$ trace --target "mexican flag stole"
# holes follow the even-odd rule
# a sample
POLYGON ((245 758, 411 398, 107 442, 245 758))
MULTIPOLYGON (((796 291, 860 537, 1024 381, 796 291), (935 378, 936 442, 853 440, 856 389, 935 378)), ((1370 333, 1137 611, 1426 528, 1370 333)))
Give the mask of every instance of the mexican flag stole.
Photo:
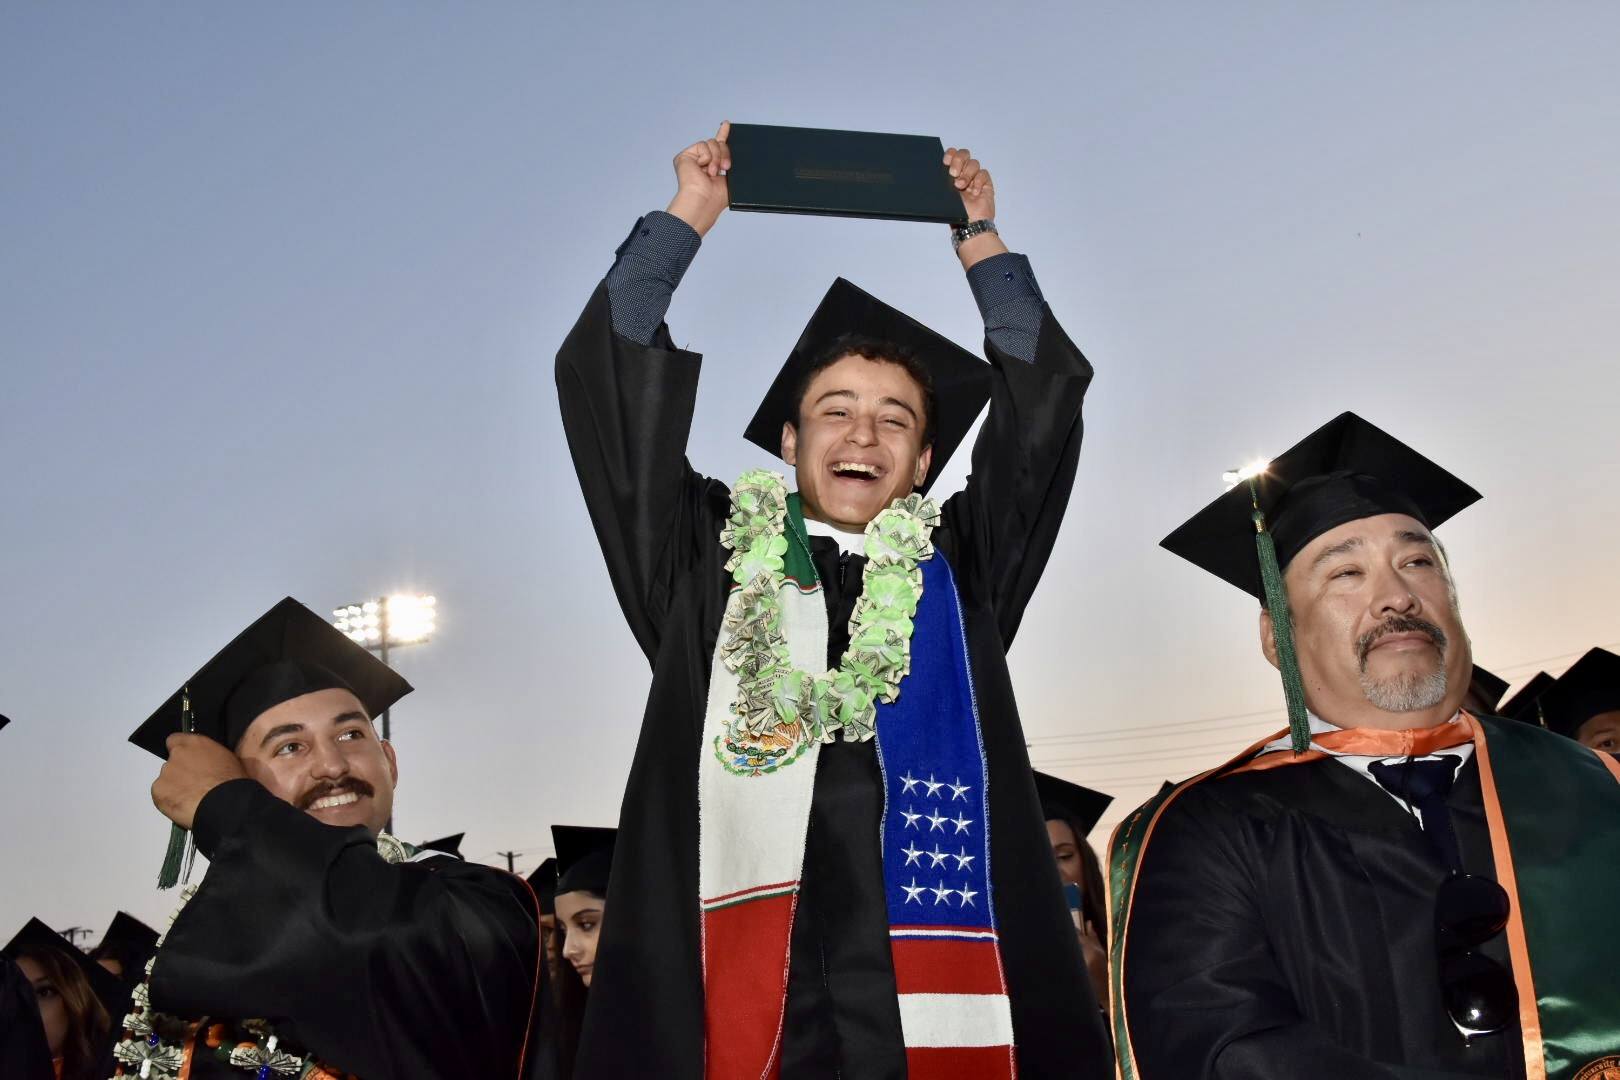
MULTIPOLYGON (((1011 1014, 1000 960, 989 870, 987 775, 957 590, 942 552, 922 561, 923 591, 914 620, 911 665, 895 702, 877 705, 875 729, 885 797, 881 839, 892 954, 910 1076, 917 1080, 971 1076, 991 1080, 1015 1076, 1011 1014)), ((793 748, 780 768, 754 771, 722 752, 726 723, 738 692, 738 678, 720 661, 718 651, 712 669, 700 762, 700 886, 707 1079, 773 1077, 779 1070, 791 931, 804 854, 819 742, 793 748)), ((825 602, 798 520, 792 520, 781 597, 783 630, 795 669, 813 672, 825 670, 828 631, 825 602)))
MULTIPOLYGON (((1529 725, 1463 713, 1462 717, 1474 746, 1498 881, 1510 897, 1511 913, 1506 932, 1518 998, 1527 1080, 1604 1080, 1620 1072, 1620 941, 1606 931, 1620 887, 1620 762, 1529 725)), ((1110 849, 1110 994, 1120 1076, 1125 1080, 1138 1078, 1123 993, 1123 974, 1131 900, 1141 856, 1159 817, 1181 792, 1206 779, 1242 769, 1280 767, 1323 758, 1321 751, 1256 753, 1289 733, 1285 731, 1261 740, 1224 765, 1156 795, 1117 827, 1110 849)), ((1345 731, 1317 737, 1322 740, 1364 733, 1345 731)))

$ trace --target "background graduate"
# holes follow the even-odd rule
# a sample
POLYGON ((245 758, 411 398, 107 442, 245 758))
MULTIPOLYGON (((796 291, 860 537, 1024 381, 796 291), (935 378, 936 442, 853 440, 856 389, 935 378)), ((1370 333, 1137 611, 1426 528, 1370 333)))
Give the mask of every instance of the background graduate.
POLYGON ((1432 530, 1479 498, 1474 489, 1376 427, 1347 412, 1292 447, 1249 483, 1241 482, 1164 540, 1164 546, 1261 600, 1261 650, 1283 673, 1291 730, 1246 749, 1228 765, 1163 792, 1120 824, 1112 841, 1114 1026, 1125 1076, 1159 1080, 1192 1076, 1225 1078, 1527 1076, 1565 1080, 1620 1053, 1620 945, 1590 934, 1620 884, 1620 765, 1534 726, 1461 711, 1473 665, 1453 575, 1432 530))
POLYGON ((667 211, 642 218, 557 355, 557 385, 569 447, 620 605, 653 667, 653 684, 624 801, 612 877, 613 917, 598 951, 577 1075, 756 1076, 1010 1076, 1072 1076, 1103 1074, 1104 1037, 1044 832, 1004 656, 1055 541, 1075 474, 1090 367, 1042 300, 1026 258, 1009 253, 992 226, 996 193, 989 173, 964 149, 946 156, 968 220, 956 251, 985 320, 987 364, 842 280, 828 292, 745 434, 794 468, 789 484, 756 472, 731 487, 696 474, 685 458, 701 357, 676 348, 662 320, 672 291, 728 201, 726 129, 675 157, 678 190, 667 211), (936 506, 921 497, 989 399, 991 409, 975 445, 968 488, 936 506), (621 1024, 638 1017, 637 1038, 625 1039, 621 1024))
POLYGON ((273 1076, 314 1066, 368 1080, 516 1076, 546 1065, 535 1041, 535 1012, 544 999, 538 916, 530 889, 515 875, 433 851, 418 851, 382 831, 391 814, 398 771, 394 748, 377 738, 371 718, 412 690, 403 678, 290 597, 256 621, 202 668, 131 736, 131 742, 167 759, 152 789, 154 803, 210 857, 207 873, 165 935, 118 1048, 125 1075, 212 1077, 273 1076))

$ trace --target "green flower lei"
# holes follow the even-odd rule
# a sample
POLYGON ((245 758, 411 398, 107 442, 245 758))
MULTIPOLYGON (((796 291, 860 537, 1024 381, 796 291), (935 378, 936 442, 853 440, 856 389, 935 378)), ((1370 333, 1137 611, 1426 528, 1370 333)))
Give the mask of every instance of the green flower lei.
POLYGON ((830 742, 840 728, 860 742, 874 737, 876 704, 897 700, 900 682, 910 670, 913 621, 923 589, 920 562, 932 557, 931 533, 940 520, 938 504, 917 493, 896 500, 866 527, 863 589, 850 620, 850 643, 837 669, 814 673, 794 668, 782 626, 781 590, 788 547, 787 495, 783 475, 767 470, 753 470, 742 475, 733 489, 730 514, 719 541, 733 553, 724 566, 742 588, 727 609, 719 645, 724 665, 740 679, 726 732, 717 739, 716 753, 727 770, 740 775, 763 775, 796 761, 812 742, 830 742))
MULTIPOLYGON (((176 1080, 184 1064, 184 1047, 193 1030, 193 1023, 152 1010, 150 998, 150 982, 156 954, 145 965, 145 977, 131 994, 131 1012, 122 1019, 122 1037, 114 1049, 114 1060, 125 1068, 120 1077, 139 1077, 143 1080, 176 1080)), ((236 1020, 232 1036, 251 1036, 252 1045, 243 1045, 249 1040, 233 1037, 229 1043, 212 1049, 216 1059, 261 1078, 292 1077, 300 1080, 324 1068, 313 1054, 292 1054, 278 1047, 279 1038, 263 1020, 236 1020)), ((381 832, 376 839, 379 852, 388 863, 409 862, 415 849, 389 834, 381 832)), ((183 888, 180 901, 169 920, 170 928, 200 886, 192 885, 183 888)), ((159 951, 167 937, 167 929, 158 942, 159 951)))

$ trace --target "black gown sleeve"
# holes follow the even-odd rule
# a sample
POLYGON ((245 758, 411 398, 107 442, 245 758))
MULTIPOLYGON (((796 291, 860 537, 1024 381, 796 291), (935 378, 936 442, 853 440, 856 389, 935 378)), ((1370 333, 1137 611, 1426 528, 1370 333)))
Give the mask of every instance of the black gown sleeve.
POLYGON ((1004 647, 1010 646, 1026 606, 1044 570, 1066 509, 1077 467, 1083 430, 1082 403, 1093 374, 1091 365, 1064 332, 1049 308, 1044 308, 1034 364, 1007 355, 987 339, 984 347, 992 368, 990 408, 972 451, 971 473, 966 487, 945 502, 941 521, 955 539, 951 555, 959 570, 982 589, 994 612, 1004 647))
POLYGON ((657 654, 660 632, 678 581, 718 535, 730 503, 726 487, 695 472, 684 456, 695 404, 701 355, 676 349, 663 326, 648 347, 614 333, 605 284, 599 286, 557 355, 556 376, 563 426, 585 500, 618 599, 635 638, 651 661, 657 654))
MULTIPOLYGON (((1141 861, 1129 911, 1123 977, 1127 1019, 1140 1080, 1164 1080, 1192 1076, 1229 1080, 1293 1080, 1314 1075, 1349 1080, 1438 1080, 1453 1074, 1377 1063, 1346 1050, 1301 1015, 1273 952, 1262 911, 1266 860, 1250 824, 1216 798, 1196 789, 1183 793, 1156 824, 1141 861)), ((1323 927, 1325 933, 1357 933, 1352 927, 1323 927)))
POLYGON ((33 990, 20 970, 9 956, 0 955, 0 1076, 10 1080, 53 1080, 54 1069, 33 990))
POLYGON ((243 778, 218 786, 201 801, 194 823, 198 846, 211 859, 207 875, 170 930, 153 968, 151 991, 155 1009, 178 1016, 269 1020, 289 1040, 332 1065, 369 1080, 470 1076, 515 1077, 544 987, 536 909, 520 878, 448 857, 395 865, 385 861, 365 829, 328 827, 272 795, 255 781, 243 778))

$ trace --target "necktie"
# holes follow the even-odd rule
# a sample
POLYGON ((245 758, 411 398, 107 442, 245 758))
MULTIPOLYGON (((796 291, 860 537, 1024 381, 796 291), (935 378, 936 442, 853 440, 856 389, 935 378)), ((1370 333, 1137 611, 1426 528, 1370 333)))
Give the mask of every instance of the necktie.
POLYGON ((1446 799, 1453 785, 1460 759, 1451 755, 1441 755, 1436 759, 1372 763, 1368 769, 1378 783, 1397 798, 1413 807, 1420 813, 1423 830, 1438 854, 1448 867, 1458 871, 1463 869, 1446 799))

